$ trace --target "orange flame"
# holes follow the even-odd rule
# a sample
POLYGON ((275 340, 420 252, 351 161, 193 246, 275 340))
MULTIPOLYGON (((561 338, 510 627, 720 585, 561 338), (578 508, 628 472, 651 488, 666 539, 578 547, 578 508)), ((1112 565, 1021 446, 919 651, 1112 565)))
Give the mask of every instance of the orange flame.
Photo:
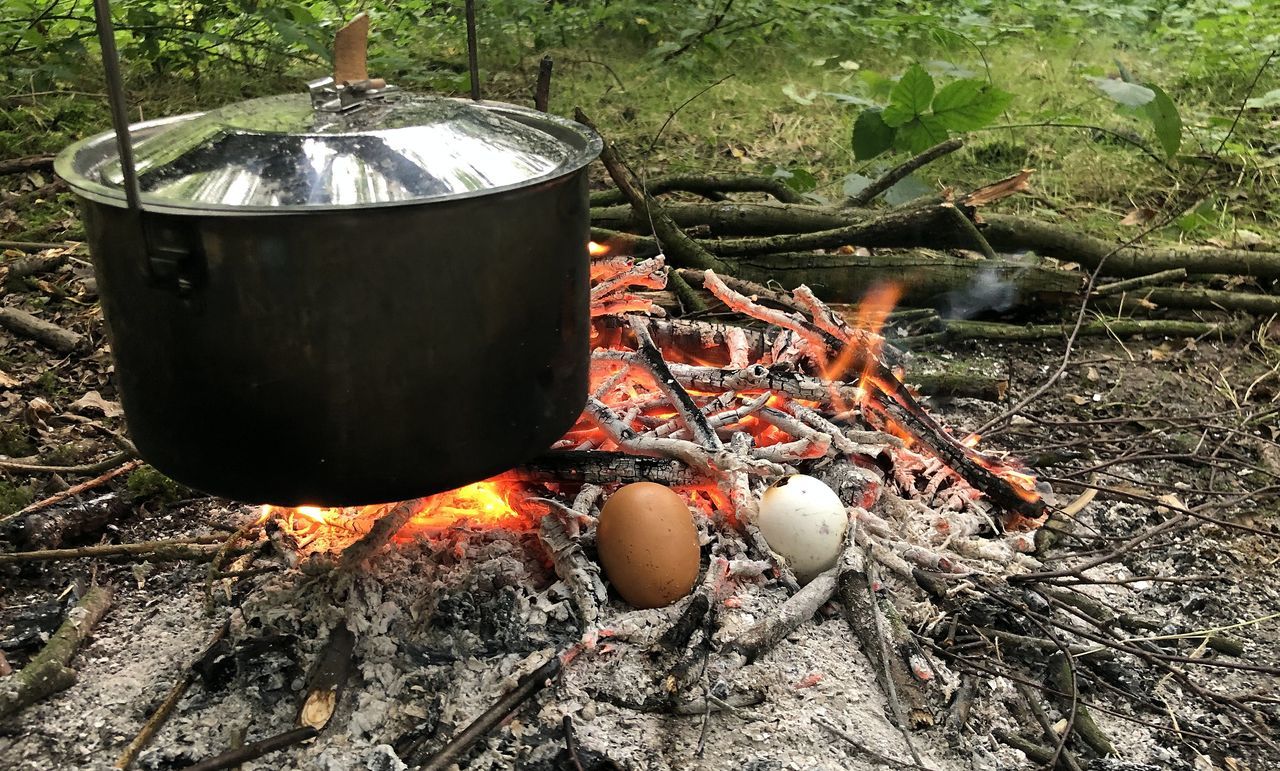
POLYGON ((608 246, 594 241, 589 241, 588 246, 588 252, 591 257, 600 257, 609 254, 610 250, 608 246))
MULTIPOLYGON (((859 356, 865 363, 858 381, 858 388, 865 393, 866 389, 866 379, 872 370, 873 364, 879 358, 884 342, 881 333, 889 315, 901 297, 902 289, 897 283, 885 282, 874 285, 866 294, 858 306, 854 324, 855 329, 863 333, 846 344, 836 359, 823 368, 822 378, 829 381, 847 380, 847 373, 859 356)), ((842 411, 848 408, 834 387, 831 393, 832 402, 842 411)))

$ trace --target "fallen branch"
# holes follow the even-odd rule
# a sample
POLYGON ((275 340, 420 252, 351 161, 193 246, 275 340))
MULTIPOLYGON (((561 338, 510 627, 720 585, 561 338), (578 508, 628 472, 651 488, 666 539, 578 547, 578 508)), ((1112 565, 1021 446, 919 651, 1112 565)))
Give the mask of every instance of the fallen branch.
POLYGON ((1128 298, 1149 302, 1161 307, 1185 309, 1241 311, 1257 315, 1267 315, 1280 313, 1280 296, 1203 288, 1188 288, 1155 287, 1133 291, 1128 298))
POLYGON ((958 209, 948 203, 907 209, 897 209, 881 212, 853 224, 813 232, 742 238, 725 238, 703 241, 707 248, 721 258, 787 252, 798 252, 816 249, 832 249, 845 246, 880 247, 894 248, 915 247, 948 248, 953 247, 974 248, 972 234, 955 220, 958 209))
POLYGON ((43 154, 0 160, 0 175, 6 175, 33 172, 47 172, 53 169, 54 156, 43 154))
POLYGON ((84 336, 37 317, 24 311, 10 307, 0 307, 0 325, 18 335, 32 340, 59 353, 70 353, 78 349, 84 341, 84 336))
POLYGON ((109 587, 99 585, 91 587, 72 610, 44 647, 22 670, 0 682, 0 718, 5 718, 52 694, 70 687, 76 681, 77 673, 68 667, 71 658, 109 608, 114 591, 109 587))
MULTIPOLYGON (((612 144, 605 140, 600 158, 613 181, 626 198, 638 219, 651 225, 655 235, 663 246, 670 264, 705 269, 723 269, 725 265, 687 235, 667 215, 652 196, 642 190, 630 170, 618 156, 612 144)), ((593 129, 596 125, 579 109, 575 111, 575 120, 593 129)))
POLYGON ((870 255, 858 254, 790 252, 728 258, 735 276, 758 282, 771 281, 789 287, 808 284, 823 300, 852 303, 860 301, 869 289, 890 277, 901 284, 903 303, 949 304, 948 295, 965 295, 985 283, 995 283, 1009 288, 1021 302, 1045 301, 1059 303, 1079 297, 1085 278, 1081 273, 1025 263, 1011 259, 977 260, 950 256, 924 249, 905 251, 880 251, 870 255))
MULTIPOLYGON (((1189 338, 1199 338, 1211 335, 1234 336, 1252 327, 1252 320, 1246 318, 1233 322, 1203 322, 1176 320, 1111 319, 1082 324, 1076 336, 1104 336, 1127 337, 1143 336, 1189 338)), ((897 344, 905 348, 929 346, 945 341, 974 340, 1028 341, 1065 338, 1071 331, 1071 325, 1018 325, 973 321, 945 321, 943 332, 898 339, 897 344)))
MULTIPOLYGON (((804 197, 790 188, 780 178, 756 175, 705 176, 699 175, 672 175, 650 180, 646 186, 647 192, 652 196, 673 192, 684 192, 697 194, 713 200, 724 200, 727 193, 765 193, 784 203, 805 203, 804 197)), ((627 203, 627 196, 616 190, 591 193, 590 204, 593 208, 627 203)))
POLYGON ((73 538, 98 531, 108 523, 122 516, 132 508, 130 500, 114 493, 108 493, 89 500, 43 512, 36 512, 14 520, 5 530, 10 539, 20 548, 28 550, 58 548, 67 538, 73 538))
POLYGON ((1180 281, 1187 277, 1187 271, 1183 267, 1157 272, 1152 274, 1101 285, 1094 288, 1093 295, 1099 297, 1120 294, 1132 290, 1164 283, 1180 281))
POLYGON ((111 544, 70 548, 8 553, 0 553, 0 565, 68 559, 107 557, 144 557, 148 560, 163 561, 195 560, 202 561, 214 558, 219 550, 207 547, 212 544, 219 544, 224 540, 222 536, 206 535, 185 539, 161 540, 119 544, 111 544))
POLYGON ((71 250, 64 248, 48 255, 36 256, 14 261, 0 266, 0 296, 7 292, 15 289, 23 279, 33 275, 52 271, 65 264, 68 258, 67 253, 71 250))
POLYGON ((111 470, 85 482, 76 485, 39 501, 35 502, 0 520, 0 527, 21 517, 43 510, 82 493, 98 487, 116 477, 134 470, 142 464, 141 460, 128 462, 129 458, 133 457, 131 453, 121 453, 98 463, 81 466, 55 467, 49 466, 31 467, 24 464, 11 464, 7 467, 0 461, 0 469, 11 470, 29 470, 34 467, 52 473, 94 473, 105 467, 111 470))
POLYGON ((926 150, 884 173, 865 188, 847 199, 844 204, 845 208, 866 206, 882 193, 920 168, 963 147, 963 141, 953 138, 938 144, 926 150))
MULTIPOLYGON (((129 462, 136 457, 133 452, 121 452, 94 463, 74 465, 44 465, 0 460, 0 470, 32 473, 67 474, 91 474, 115 469, 111 476, 107 475, 81 484, 86 485, 96 485, 108 480, 113 476, 131 471, 141 465, 141 461, 129 462)), ((30 505, 23 513, 54 504, 70 496, 91 488, 78 485, 60 494, 30 505)))
POLYGON ((1183 268, 1190 274, 1222 274, 1251 276, 1266 279, 1280 278, 1280 253, 1195 246, 1126 247, 1118 248, 1116 244, 1057 225, 1019 216, 986 214, 983 233, 994 247, 1003 251, 1032 250, 1041 255, 1077 262, 1092 270, 1106 257, 1105 275, 1122 277, 1146 276, 1154 272, 1183 268))

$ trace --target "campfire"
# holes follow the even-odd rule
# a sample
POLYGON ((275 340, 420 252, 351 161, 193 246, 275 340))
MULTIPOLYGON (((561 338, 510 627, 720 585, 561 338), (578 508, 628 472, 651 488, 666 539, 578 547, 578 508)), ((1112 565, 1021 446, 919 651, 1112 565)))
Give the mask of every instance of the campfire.
MULTIPOLYGON (((339 508, 264 506, 263 518, 281 518, 301 542, 326 548, 367 538, 378 520, 394 515, 396 541, 437 534, 450 528, 535 529, 547 514, 562 519, 591 513, 574 509, 570 499, 585 485, 612 485, 646 481, 672 485, 705 519, 744 530, 769 555, 754 526, 759 495, 770 482, 800 470, 824 479, 858 515, 857 538, 908 576, 909 564, 959 575, 971 573, 965 558, 1010 560, 1033 547, 1033 532, 1044 521, 1045 490, 1014 460, 981 453, 976 435, 957 436, 933 419, 904 382, 903 355, 887 346, 881 332, 898 294, 891 284, 875 290, 848 320, 802 286, 789 295, 709 271, 697 278, 740 322, 668 319, 652 297, 667 286, 669 271, 661 255, 641 260, 611 255, 607 246, 591 242, 593 343, 591 392, 584 415, 544 457, 492 479, 407 503, 339 508), (910 508, 926 524, 888 522, 910 508)), ((791 581, 785 560, 774 554, 780 575, 791 581)), ((595 619, 595 609, 580 608, 586 621, 595 619)))

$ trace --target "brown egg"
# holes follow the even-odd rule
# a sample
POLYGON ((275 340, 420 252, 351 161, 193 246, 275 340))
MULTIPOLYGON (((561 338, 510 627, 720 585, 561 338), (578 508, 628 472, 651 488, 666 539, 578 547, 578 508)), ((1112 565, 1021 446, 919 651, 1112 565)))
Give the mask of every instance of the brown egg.
POLYGON ((606 575, 623 599, 636 608, 653 608, 667 605, 689 593, 697 579, 700 559, 698 538, 691 513, 683 499, 668 487, 649 482, 625 485, 611 496, 602 509, 597 528, 598 553, 606 575))

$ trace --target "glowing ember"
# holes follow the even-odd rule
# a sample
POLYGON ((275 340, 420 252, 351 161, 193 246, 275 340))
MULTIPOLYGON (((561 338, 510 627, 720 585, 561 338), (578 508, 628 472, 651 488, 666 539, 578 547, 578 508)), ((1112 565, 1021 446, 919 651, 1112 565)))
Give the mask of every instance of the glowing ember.
MULTIPOLYGON (((792 464, 834 453, 829 437, 813 427, 814 418, 829 431, 856 429, 858 422, 901 439, 903 447, 883 450, 894 469, 886 484, 896 484, 907 496, 917 493, 916 473, 920 490, 935 495, 951 486, 950 500, 973 500, 981 496, 954 467, 926 466, 933 453, 922 441, 939 442, 914 433, 922 428, 897 422, 929 421, 929 434, 939 431, 897 379, 879 363, 884 340, 880 333, 902 292, 895 284, 873 287, 853 318, 841 320, 806 289, 797 291, 797 300, 813 315, 822 332, 793 325, 794 316, 758 309, 753 314, 804 338, 808 359, 797 358, 791 342, 744 353, 741 333, 737 351, 726 332, 722 341, 703 336, 662 346, 661 357, 671 367, 701 368, 715 373, 774 368, 804 376, 806 361, 817 365, 820 386, 799 395, 763 387, 686 384, 685 390, 725 441, 735 432, 750 435, 749 449, 792 464), (830 337, 845 341, 837 356, 828 359, 830 337)), ((593 307, 601 309, 594 328, 590 391, 594 402, 614 416, 623 433, 611 433, 589 409, 552 449, 561 450, 634 451, 618 445, 627 435, 690 443, 690 428, 673 406, 667 390, 633 359, 633 339, 625 326, 607 318, 634 311, 633 300, 619 301, 627 287, 662 287, 666 272, 660 258, 642 262, 609 255, 609 247, 591 241, 593 307)), ((533 497, 546 494, 539 486, 502 476, 418 500, 413 518, 397 535, 402 539, 458 528, 523 530, 535 527, 547 507, 533 497)), ((341 508, 264 509, 288 520, 296 531, 313 532, 330 529, 359 537, 390 509, 390 505, 341 508)), ((1015 501, 1039 502, 1035 478, 1012 462, 998 460, 975 449, 980 437, 953 438, 941 431, 954 460, 959 457, 1008 481, 1015 501)), ((734 504, 713 479, 680 490, 703 514, 735 520, 734 504)), ((728 288, 708 273, 708 287, 735 310, 728 288)), ((861 503, 869 508, 877 497, 872 483, 862 495, 861 503)), ((1040 522, 1026 517, 1009 521, 1034 526, 1040 522)), ((875 465, 849 455, 853 465, 875 465)), ((738 298, 738 307, 752 302, 738 298)))

